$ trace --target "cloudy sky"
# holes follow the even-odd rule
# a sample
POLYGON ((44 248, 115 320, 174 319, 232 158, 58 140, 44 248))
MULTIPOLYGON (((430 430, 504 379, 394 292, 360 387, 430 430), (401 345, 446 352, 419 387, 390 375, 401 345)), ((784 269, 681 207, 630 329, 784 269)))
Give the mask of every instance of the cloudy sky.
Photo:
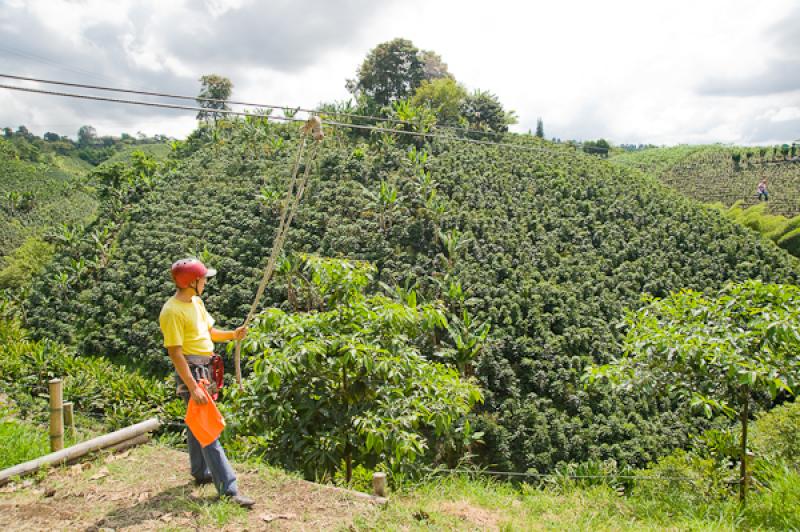
MULTIPOLYGON (((234 99, 297 106, 314 106, 321 102, 348 99, 345 83, 373 46, 396 37, 409 38, 420 48, 439 52, 455 77, 469 89, 491 90, 521 118, 514 131, 534 130, 537 117, 543 117, 546 136, 582 140, 603 137, 617 143, 705 143, 770 144, 800 138, 800 2, 789 0, 674 0, 670 2, 552 0, 548 2, 437 0, 0 0, 0 73, 193 95, 198 93, 200 75, 218 72, 234 81, 234 99)), ((24 124, 38 135, 48 131, 73 135, 82 124, 91 124, 102 134, 137 133, 185 136, 195 125, 193 114, 12 92, 0 88, 0 127, 24 124)))

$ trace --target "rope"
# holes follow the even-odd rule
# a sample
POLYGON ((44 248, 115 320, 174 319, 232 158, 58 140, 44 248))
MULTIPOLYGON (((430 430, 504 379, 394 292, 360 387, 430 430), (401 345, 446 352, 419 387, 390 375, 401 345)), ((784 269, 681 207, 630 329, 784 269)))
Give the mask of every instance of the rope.
MULTIPOLYGON (((308 120, 303 128, 301 140, 293 166, 292 175, 281 212, 279 225, 276 234, 271 253, 249 312, 242 326, 247 327, 254 317, 260 300, 267 285, 273 274, 278 257, 282 251, 290 226, 307 184, 312 164, 317 155, 320 141, 324 138, 321 126, 321 121, 318 117, 314 116, 308 120), (305 168, 301 179, 297 178, 301 158, 305 149, 307 137, 311 134, 315 142, 309 156, 305 160, 305 168)), ((241 342, 236 339, 234 359, 236 379, 240 389, 242 388, 241 365, 241 342)))

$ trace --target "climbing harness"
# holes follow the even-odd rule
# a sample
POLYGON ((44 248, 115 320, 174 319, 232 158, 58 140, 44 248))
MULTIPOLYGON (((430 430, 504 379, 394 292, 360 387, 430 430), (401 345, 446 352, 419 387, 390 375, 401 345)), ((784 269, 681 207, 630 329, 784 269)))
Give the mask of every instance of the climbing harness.
MULTIPOLYGON (((279 223, 272 249, 250 310, 242 326, 247 327, 254 318, 258 304, 269 281, 274 271, 277 260, 283 248, 290 226, 306 187, 312 164, 316 157, 320 142, 324 137, 321 119, 317 116, 311 116, 301 129, 301 139, 293 166, 292 174, 281 211, 279 223), (309 134, 314 142, 312 149, 307 152, 304 161, 305 168, 302 176, 298 178, 300 162, 303 158, 309 134)), ((241 341, 236 339, 234 360, 236 380, 241 390, 242 387, 241 376, 241 341)))
POLYGON ((217 391, 211 395, 215 402, 218 398, 218 395, 224 386, 224 363, 221 356, 215 354, 210 358, 209 367, 211 380, 216 386, 217 391))

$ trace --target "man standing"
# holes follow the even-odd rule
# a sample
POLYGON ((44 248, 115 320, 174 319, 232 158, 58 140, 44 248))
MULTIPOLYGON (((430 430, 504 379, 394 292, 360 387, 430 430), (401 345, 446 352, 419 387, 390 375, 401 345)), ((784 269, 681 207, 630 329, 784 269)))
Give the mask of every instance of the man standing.
MULTIPOLYGON (((200 404, 205 404, 207 400, 202 388, 203 383, 209 387, 209 393, 213 395, 216 386, 211 376, 209 365, 214 348, 214 341, 242 340, 247 332, 244 326, 231 331, 214 329, 214 319, 208 314, 200 297, 204 290, 208 278, 216 275, 216 270, 207 268, 201 261, 191 258, 177 261, 172 265, 171 272, 177 288, 175 294, 169 298, 162 308, 159 319, 166 347, 177 374, 177 393, 188 403, 190 398, 200 404)), ((218 439, 206 447, 201 446, 187 426, 187 434, 191 472, 197 484, 204 484, 213 482, 220 496, 228 496, 242 507, 250 508, 255 504, 253 500, 239 493, 235 474, 227 459, 224 451, 218 439)))
POLYGON ((763 178, 759 183, 757 187, 757 196, 760 202, 763 196, 763 201, 768 201, 767 178, 763 178))

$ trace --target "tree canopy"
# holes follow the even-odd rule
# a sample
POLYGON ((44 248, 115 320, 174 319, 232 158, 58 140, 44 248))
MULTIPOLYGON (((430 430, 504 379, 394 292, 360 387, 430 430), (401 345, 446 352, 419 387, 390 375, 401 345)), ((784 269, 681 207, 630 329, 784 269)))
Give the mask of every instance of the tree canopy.
POLYGON ((225 115, 213 110, 229 110, 230 108, 225 101, 229 99, 233 88, 233 83, 228 78, 215 74, 211 74, 200 77, 201 86, 201 90, 198 96, 202 99, 197 100, 199 106, 203 108, 209 109, 209 111, 200 111, 197 115, 197 120, 206 120, 210 119, 217 120, 225 115), (220 100, 218 101, 208 101, 203 99, 220 100))
POLYGON ((425 78, 425 68, 418 48, 410 40, 399 38, 380 44, 371 50, 357 71, 356 79, 348 81, 347 87, 355 95, 363 94, 378 106, 387 106, 397 100, 409 97, 425 78))
POLYGON ((467 92, 465 88, 449 76, 432 80, 424 80, 414 93, 411 99, 411 103, 416 106, 427 106, 435 113, 438 124, 453 126, 460 125, 462 118, 462 106, 467 96, 467 92))
POLYGON ((490 92, 480 90, 476 90, 464 99, 461 109, 461 113, 468 123, 470 128, 476 130, 497 133, 508 132, 508 126, 517 123, 516 114, 512 111, 505 111, 497 96, 490 92))
POLYGON ((628 316, 627 322, 630 329, 625 339, 623 356, 606 366, 587 368, 587 380, 607 379, 616 386, 649 394, 665 393, 702 409, 710 417, 715 410, 740 419, 742 425, 741 456, 743 489, 741 495, 744 500, 747 476, 746 466, 747 432, 750 404, 756 394, 767 393, 774 399, 781 393, 794 395, 800 378, 800 287, 793 285, 775 285, 754 280, 739 284, 728 284, 715 297, 691 290, 680 290, 663 299, 645 299, 649 304, 639 311, 628 316))

